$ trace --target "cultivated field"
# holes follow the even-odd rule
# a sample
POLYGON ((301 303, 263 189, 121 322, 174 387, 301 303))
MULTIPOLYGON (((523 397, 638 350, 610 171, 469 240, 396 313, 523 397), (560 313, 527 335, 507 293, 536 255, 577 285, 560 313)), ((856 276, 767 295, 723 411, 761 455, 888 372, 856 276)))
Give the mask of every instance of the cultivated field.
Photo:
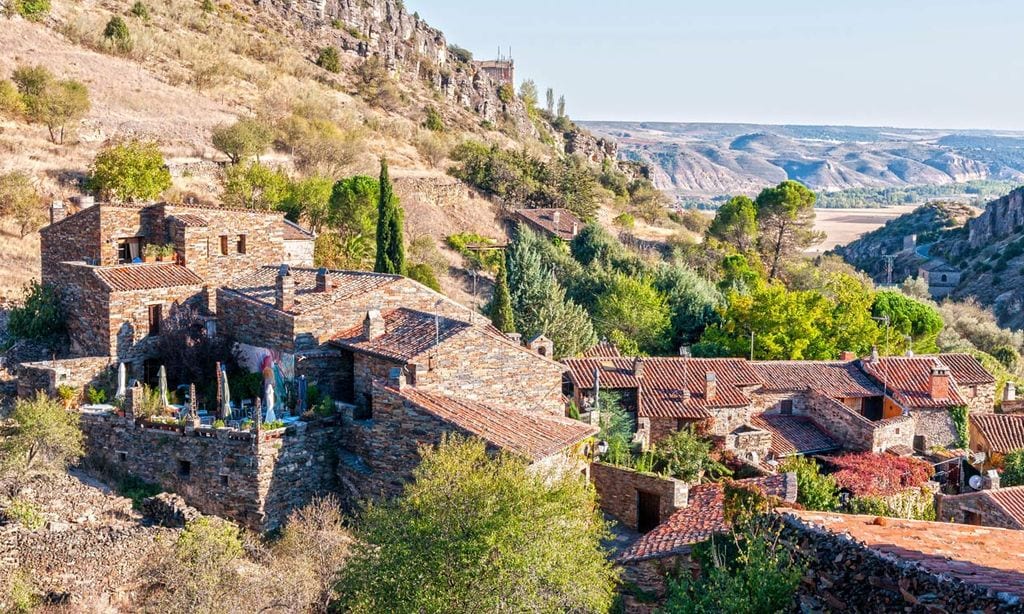
POLYGON ((809 250, 808 253, 817 253, 827 251, 837 246, 849 243, 866 233, 884 225, 888 221, 911 211, 919 205, 903 205, 885 208, 845 209, 815 209, 816 217, 815 228, 827 234, 825 241, 809 250))

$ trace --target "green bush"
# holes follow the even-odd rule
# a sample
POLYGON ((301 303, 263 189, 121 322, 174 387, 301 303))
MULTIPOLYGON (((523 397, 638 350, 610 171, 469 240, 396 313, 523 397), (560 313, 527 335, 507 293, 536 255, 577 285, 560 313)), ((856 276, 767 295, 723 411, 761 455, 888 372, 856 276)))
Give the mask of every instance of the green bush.
POLYGON ((510 104, 515 98, 515 91, 512 85, 507 83, 504 83, 498 87, 497 93, 500 101, 506 104, 510 104))
POLYGON ((119 52, 127 52, 131 50, 133 45, 130 31, 126 22, 119 15, 113 15, 105 27, 103 33, 104 38, 112 44, 119 52))
POLYGON ((171 186, 171 176, 157 144, 152 141, 128 140, 105 146, 96 156, 88 183, 89 188, 98 192, 101 198, 124 202, 148 201, 156 198, 171 186))
POLYGON ((830 511, 835 510, 839 503, 838 488, 834 477, 822 475, 818 465, 813 459, 793 455, 780 466, 780 472, 795 472, 797 476, 798 494, 797 502, 809 510, 830 511))
POLYGON ((226 425, 225 421, 221 419, 217 419, 212 423, 212 427, 215 428, 222 428, 226 427, 226 425))
POLYGON ((418 263, 411 266, 407 269, 407 276, 412 279, 437 292, 442 292, 439 281, 435 272, 429 264, 423 263, 418 263))
POLYGON ((969 412, 967 407, 959 406, 950 409, 951 418, 956 428, 957 434, 957 439, 954 445, 958 448, 967 448, 969 441, 969 412))
POLYGON ((135 16, 139 18, 144 20, 148 20, 150 15, 148 7, 140 0, 136 0, 131 9, 131 13, 135 16))
POLYGON ((51 4, 50 0, 14 0, 15 11, 21 16, 27 20, 36 22, 40 21, 48 15, 51 9, 51 4))
POLYGON ((1006 455, 1003 460, 1003 470, 1001 474, 1001 486, 1006 487, 1024 485, 1024 449, 1011 452, 1006 455))
POLYGON ((25 288, 26 299, 23 305, 10 310, 7 331, 12 338, 34 341, 52 347, 62 344, 66 336, 66 317, 57 292, 52 286, 44 286, 33 279, 25 288))
POLYGON ((107 392, 100 388, 89 386, 86 391, 86 396, 89 403, 95 405, 101 404, 105 402, 107 398, 107 392))
POLYGON ((16 522, 33 531, 42 528, 45 523, 45 519, 37 506, 29 501, 15 497, 7 506, 4 510, 4 515, 10 520, 16 522))
POLYGON ((262 423, 261 428, 265 430, 272 430, 282 428, 286 425, 283 420, 275 420, 262 423))
POLYGON ((431 106, 426 108, 426 117, 423 124, 425 128, 436 132, 440 132, 445 130, 444 122, 442 117, 435 107, 431 106))
POLYGON ((140 509, 143 500, 161 493, 162 489, 160 486, 143 480, 134 476, 127 476, 117 483, 117 489, 120 495, 125 497, 131 499, 134 509, 140 509))
POLYGON ((613 222, 618 226, 625 229, 630 229, 634 228, 635 224, 635 218, 632 214, 628 213, 622 213, 614 218, 613 222))
POLYGON ((322 68, 332 73, 339 73, 341 69, 340 55, 336 47, 330 46, 319 48, 316 64, 322 68))
POLYGON ((445 241, 448 246, 463 256, 475 268, 496 272, 504 257, 503 252, 497 249, 469 249, 473 246, 483 246, 494 245, 498 242, 492 238, 470 232, 465 232, 447 236, 445 241))

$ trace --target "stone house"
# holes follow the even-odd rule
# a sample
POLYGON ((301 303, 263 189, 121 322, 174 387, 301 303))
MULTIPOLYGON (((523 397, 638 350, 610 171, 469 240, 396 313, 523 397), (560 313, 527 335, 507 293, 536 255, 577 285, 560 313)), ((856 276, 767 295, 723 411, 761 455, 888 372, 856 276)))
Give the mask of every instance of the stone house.
POLYGON ((285 218, 283 222, 284 257, 283 261, 293 266, 308 267, 314 266, 314 256, 316 235, 312 232, 285 218))
POLYGON ((984 414, 980 415, 972 415, 969 421, 969 448, 976 452, 984 452, 986 456, 985 461, 986 466, 1001 466, 1003 457, 1008 453, 1024 449, 1024 414, 984 414))
POLYGON ((549 237, 556 238, 566 241, 571 241, 585 225, 573 212, 563 208, 528 208, 515 211, 514 218, 533 230, 549 237))
POLYGON ((949 295, 960 282, 961 271, 941 258, 936 258, 928 261, 919 267, 918 276, 927 283, 929 292, 934 299, 940 299, 949 295))
POLYGON ((990 477, 987 489, 956 495, 936 495, 936 519, 946 522, 953 522, 972 525, 1024 530, 1024 486, 999 488, 997 473, 994 485, 990 477))

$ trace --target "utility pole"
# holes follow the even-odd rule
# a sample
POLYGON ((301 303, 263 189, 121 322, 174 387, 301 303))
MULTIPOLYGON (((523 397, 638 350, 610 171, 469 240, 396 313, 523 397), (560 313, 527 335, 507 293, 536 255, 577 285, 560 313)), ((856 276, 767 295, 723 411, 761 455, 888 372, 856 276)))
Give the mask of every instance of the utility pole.
POLYGON ((752 362, 754 360, 754 356, 755 334, 753 328, 750 332, 750 361, 752 362))

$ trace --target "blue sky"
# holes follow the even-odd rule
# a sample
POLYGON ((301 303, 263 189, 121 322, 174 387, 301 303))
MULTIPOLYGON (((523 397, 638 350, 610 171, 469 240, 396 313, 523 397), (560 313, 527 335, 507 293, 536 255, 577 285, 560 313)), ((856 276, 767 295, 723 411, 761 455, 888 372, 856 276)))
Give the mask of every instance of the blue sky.
POLYGON ((566 95, 568 114, 577 119, 833 124, 912 127, 1024 129, 1024 2, 1004 0, 867 0, 859 2, 792 0, 718 0, 711 2, 656 0, 516 0, 504 2, 462 0, 405 0, 408 7, 445 32, 449 40, 473 51, 477 58, 491 57, 511 45, 519 79, 533 77, 542 91, 549 86, 566 95))

